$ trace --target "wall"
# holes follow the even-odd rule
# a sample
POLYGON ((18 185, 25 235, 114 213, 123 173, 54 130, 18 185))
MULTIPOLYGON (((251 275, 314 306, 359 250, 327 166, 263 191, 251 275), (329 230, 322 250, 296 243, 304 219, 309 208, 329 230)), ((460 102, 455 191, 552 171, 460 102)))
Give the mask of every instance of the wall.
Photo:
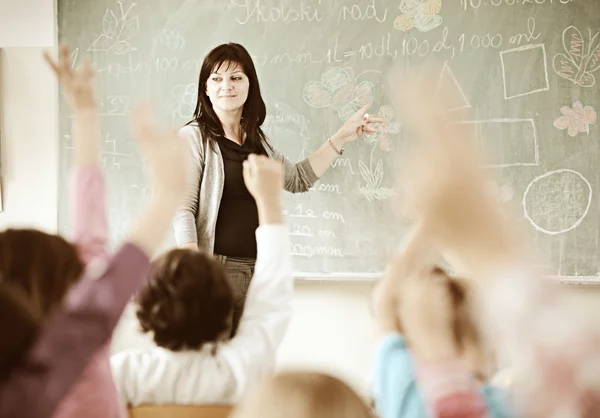
POLYGON ((57 221, 58 133, 56 79, 43 60, 41 48, 6 48, 0 58, 1 68, 0 101, 2 122, 2 154, 3 212, 0 212, 0 227, 15 226, 30 226, 49 231, 56 231, 57 221))

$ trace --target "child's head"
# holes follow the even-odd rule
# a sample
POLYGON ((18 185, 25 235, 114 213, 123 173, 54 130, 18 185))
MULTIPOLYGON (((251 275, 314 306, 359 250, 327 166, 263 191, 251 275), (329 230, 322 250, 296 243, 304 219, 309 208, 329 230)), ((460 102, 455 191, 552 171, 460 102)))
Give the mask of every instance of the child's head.
POLYGON ((157 345, 174 351, 199 349, 206 343, 216 342, 228 337, 231 332, 234 297, 232 287, 221 264, 207 253, 183 249, 175 249, 168 252, 158 259, 154 267, 151 279, 137 296, 137 315, 143 332, 152 332, 154 340, 157 345))
POLYGON ((232 415, 233 418, 274 418, 284 416, 288 418, 368 418, 372 417, 369 407, 352 388, 337 378, 326 374, 314 372, 283 372, 267 379, 258 386, 253 388, 235 409, 232 415))
POLYGON ((491 352, 480 329, 475 316, 474 308, 475 303, 472 285, 466 279, 459 277, 451 277, 441 268, 436 266, 432 268, 430 279, 443 281, 452 301, 453 313, 453 332, 456 345, 462 358, 466 360, 471 366, 474 376, 482 381, 487 381, 491 376, 493 365, 491 352))
POLYGON ((0 233, 0 273, 2 288, 0 305, 2 305, 0 328, 3 338, 0 347, 0 374, 5 375, 29 347, 33 343, 38 326, 55 307, 61 304, 68 290, 81 276, 84 269, 75 247, 63 238, 32 229, 8 229, 0 233))
POLYGON ((0 329, 2 333, 2 337, 0 340, 0 379, 5 378, 9 374, 11 369, 34 342, 41 320, 41 313, 33 307, 24 291, 19 287, 0 281, 0 329))
POLYGON ((71 285, 79 280, 84 270, 84 265, 80 259, 75 246, 59 236, 45 233, 34 229, 8 229, 0 233, 0 273, 4 281, 21 288, 31 304, 44 315, 48 314, 53 308, 62 303, 64 297, 71 285))

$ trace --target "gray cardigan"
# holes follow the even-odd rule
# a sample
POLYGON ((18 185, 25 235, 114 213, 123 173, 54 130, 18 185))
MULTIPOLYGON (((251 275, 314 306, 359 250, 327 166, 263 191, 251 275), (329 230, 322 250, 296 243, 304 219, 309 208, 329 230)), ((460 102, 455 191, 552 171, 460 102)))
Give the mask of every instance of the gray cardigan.
MULTIPOLYGON (((186 195, 175 216, 173 224, 176 242, 178 246, 188 243, 197 243, 199 248, 212 254, 214 247, 214 241, 217 218, 225 180, 223 159, 218 146, 210 147, 208 138, 201 138, 200 130, 197 125, 188 125, 180 129, 179 134, 180 138, 187 141, 190 147, 190 157, 192 161, 192 169, 189 177, 186 195)), ((293 193, 306 192, 318 179, 307 158, 296 164, 290 163, 285 157, 275 150, 266 149, 270 157, 284 163, 285 179, 284 184, 285 190, 293 193)))

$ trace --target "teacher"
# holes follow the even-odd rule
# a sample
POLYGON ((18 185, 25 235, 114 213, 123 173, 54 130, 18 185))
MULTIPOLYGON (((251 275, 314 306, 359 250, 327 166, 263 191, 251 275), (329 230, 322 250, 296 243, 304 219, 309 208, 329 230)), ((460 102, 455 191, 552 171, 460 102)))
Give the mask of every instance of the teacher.
POLYGON ((199 74, 197 103, 192 120, 180 130, 180 136, 189 142, 193 169, 185 198, 173 221, 177 246, 184 248, 197 249, 213 253, 222 263, 233 285, 235 301, 233 328, 234 335, 241 316, 246 293, 253 275, 257 251, 255 232, 258 226, 258 214, 255 201, 245 186, 242 175, 242 162, 252 153, 266 155, 281 162, 285 171, 284 189, 293 193, 306 192, 326 171, 337 157, 342 154, 346 144, 357 139, 363 133, 375 133, 376 129, 373 124, 383 122, 378 118, 370 117, 365 113, 369 105, 362 108, 345 122, 340 129, 309 157, 295 164, 290 163, 286 158, 271 146, 261 128, 266 116, 266 107, 262 97, 254 64, 247 50, 240 44, 228 43, 217 46, 205 57, 199 74))

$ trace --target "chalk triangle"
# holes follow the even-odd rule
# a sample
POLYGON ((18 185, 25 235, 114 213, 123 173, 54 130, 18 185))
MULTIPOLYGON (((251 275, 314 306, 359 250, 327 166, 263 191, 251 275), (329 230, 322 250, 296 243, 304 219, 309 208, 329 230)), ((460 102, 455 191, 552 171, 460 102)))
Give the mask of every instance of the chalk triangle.
POLYGON ((457 80, 449 66, 447 60, 443 66, 439 77, 434 96, 434 100, 441 96, 447 104, 447 108, 441 110, 444 112, 450 112, 464 109, 471 108, 471 105, 457 80))

